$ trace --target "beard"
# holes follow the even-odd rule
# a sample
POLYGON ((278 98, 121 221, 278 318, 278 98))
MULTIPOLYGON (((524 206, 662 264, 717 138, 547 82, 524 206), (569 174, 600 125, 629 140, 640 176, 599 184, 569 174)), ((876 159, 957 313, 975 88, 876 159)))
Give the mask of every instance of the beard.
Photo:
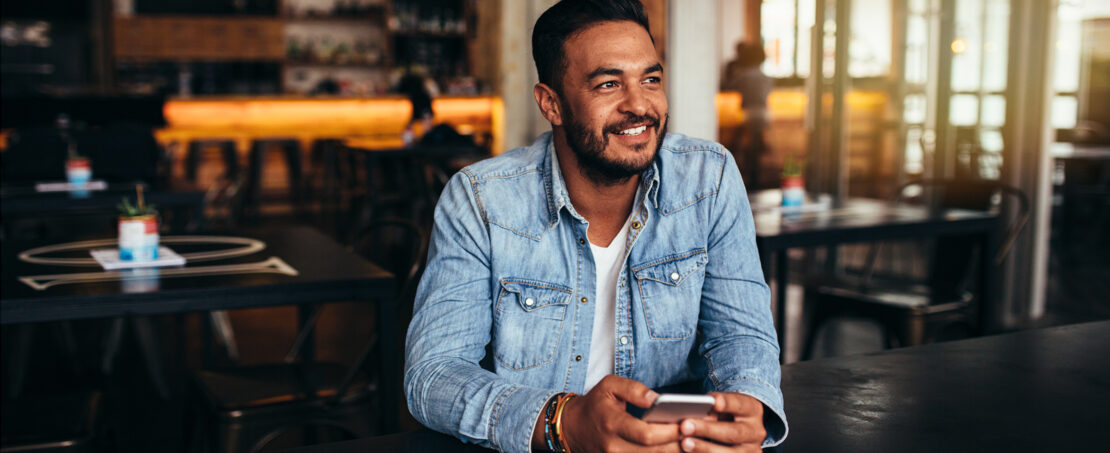
MULTIPOLYGON (((660 118, 652 115, 638 115, 626 114, 623 119, 607 125, 598 133, 593 132, 574 115, 568 104, 564 100, 563 104, 566 121, 565 134, 570 147, 577 157, 579 168, 583 170, 586 176, 597 184, 612 185, 624 182, 634 176, 641 174, 650 167, 661 146, 665 135, 668 116, 664 116, 660 130, 660 118), (618 157, 610 158, 603 155, 609 144, 608 134, 615 133, 631 128, 634 124, 646 122, 648 128, 657 130, 654 150, 648 158, 638 162, 635 157, 624 159, 618 157)), ((636 146, 637 152, 649 146, 651 142, 636 146)))

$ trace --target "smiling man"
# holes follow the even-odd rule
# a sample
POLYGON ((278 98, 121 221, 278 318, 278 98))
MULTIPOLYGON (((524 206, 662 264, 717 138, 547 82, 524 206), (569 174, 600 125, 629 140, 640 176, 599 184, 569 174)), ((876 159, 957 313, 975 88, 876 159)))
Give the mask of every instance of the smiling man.
POLYGON ((437 207, 428 264, 419 289, 406 343, 405 390, 412 415, 427 427, 504 451, 756 451, 784 440, 787 431, 779 383, 778 348, 769 307, 769 295, 757 256, 751 213, 741 179, 730 153, 717 143, 667 133, 668 110, 663 73, 642 7, 636 0, 562 0, 539 17, 533 32, 533 54, 540 80, 532 94, 552 129, 530 145, 466 168, 452 178, 437 207), (715 408, 709 417, 648 424, 625 411, 628 405, 647 408, 664 389, 678 386, 714 395, 715 408))

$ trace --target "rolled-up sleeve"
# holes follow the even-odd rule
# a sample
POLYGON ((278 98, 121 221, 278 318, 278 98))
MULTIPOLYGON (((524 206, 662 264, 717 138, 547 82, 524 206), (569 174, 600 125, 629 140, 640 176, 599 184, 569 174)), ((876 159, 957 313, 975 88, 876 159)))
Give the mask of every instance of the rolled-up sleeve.
POLYGON ((534 424, 547 400, 557 392, 551 390, 515 385, 478 365, 485 354, 493 321, 488 233, 470 178, 465 171, 454 176, 446 187, 436 208, 427 266, 417 292, 412 319, 407 336, 404 389, 410 411, 416 420, 430 428, 459 438, 464 441, 504 451, 529 451, 534 424))
POLYGON ((770 292, 764 278, 755 241, 755 233, 751 210, 740 175, 730 154, 725 152, 718 191, 712 205, 708 248, 709 260, 707 265, 698 324, 703 337, 699 351, 706 360, 708 368, 705 387, 713 391, 742 393, 754 397, 766 406, 764 422, 768 434, 763 446, 773 446, 783 442, 788 431, 780 385, 779 349, 770 308, 770 292))

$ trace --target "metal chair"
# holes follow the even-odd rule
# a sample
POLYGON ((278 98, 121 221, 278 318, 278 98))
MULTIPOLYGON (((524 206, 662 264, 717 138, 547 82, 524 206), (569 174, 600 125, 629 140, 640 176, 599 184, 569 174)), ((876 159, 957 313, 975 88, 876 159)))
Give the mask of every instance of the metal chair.
MULTIPOLYGON (((976 333, 979 305, 970 285, 976 260, 983 259, 980 238, 965 236, 940 237, 932 247, 927 281, 905 281, 901 279, 876 279, 876 263, 882 244, 873 244, 869 250, 859 279, 838 278, 820 279, 806 288, 806 302, 813 312, 809 319, 802 359, 811 359, 818 332, 830 320, 837 317, 865 318, 883 326, 884 345, 888 348, 916 345, 936 341, 945 329, 962 324, 970 334, 976 333)), ((1001 264, 1029 217, 1029 200, 1020 190, 991 181, 958 182, 950 180, 926 180, 906 184, 899 189, 896 201, 901 202, 906 188, 913 186, 935 188, 939 207, 989 210, 998 193, 1014 197, 1018 203, 1018 212, 995 255, 989 258, 994 266, 1001 264)))
MULTIPOLYGON (((233 452, 259 452, 280 437, 302 427, 325 427, 337 430, 347 437, 358 438, 382 433, 375 426, 394 414, 384 414, 376 409, 383 392, 400 392, 400 389, 381 389, 378 384, 382 373, 399 372, 401 363, 393 370, 370 369, 367 365, 373 354, 380 353, 376 333, 351 365, 347 364, 298 360, 322 310, 316 309, 308 318, 282 363, 266 364, 196 372, 193 377, 198 390, 203 422, 194 427, 197 447, 204 451, 233 452)), ((413 223, 405 220, 387 219, 369 225, 360 232, 357 250, 396 275, 402 306, 411 306, 411 300, 407 303, 402 299, 414 293, 427 245, 426 235, 413 223)), ((306 436, 306 443, 312 443, 311 431, 306 436)))

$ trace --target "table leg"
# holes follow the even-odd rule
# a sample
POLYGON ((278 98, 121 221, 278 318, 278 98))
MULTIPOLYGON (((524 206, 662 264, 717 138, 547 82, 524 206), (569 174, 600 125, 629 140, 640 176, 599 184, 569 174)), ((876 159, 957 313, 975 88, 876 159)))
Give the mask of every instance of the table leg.
POLYGON ((397 341, 399 334, 397 328, 397 310, 395 298, 379 300, 377 322, 378 326, 381 364, 380 363, 381 376, 382 426, 383 434, 396 432, 398 428, 399 407, 398 402, 398 397, 402 390, 399 378, 403 372, 403 361, 399 358, 397 341))
POLYGON ((996 299, 997 274, 994 259, 999 246, 999 236, 998 228, 991 228, 983 236, 983 251, 977 271, 978 287, 979 294, 977 335, 985 335, 992 332, 997 319, 1000 315, 996 299))
MULTIPOLYGON (((291 351, 291 354, 298 354, 303 363, 310 363, 314 360, 315 352, 314 335, 308 334, 298 338, 300 344, 295 344, 294 349, 295 353, 291 351)), ((311 324, 315 322, 315 318, 316 306, 309 304, 298 305, 298 326, 304 331, 311 332, 312 328, 311 324)))
POLYGON ((10 366, 4 369, 5 397, 14 399, 18 397, 22 394, 24 382, 28 371, 28 365, 33 336, 36 324, 21 324, 13 326, 15 333, 14 346, 10 351, 13 362, 10 366))

